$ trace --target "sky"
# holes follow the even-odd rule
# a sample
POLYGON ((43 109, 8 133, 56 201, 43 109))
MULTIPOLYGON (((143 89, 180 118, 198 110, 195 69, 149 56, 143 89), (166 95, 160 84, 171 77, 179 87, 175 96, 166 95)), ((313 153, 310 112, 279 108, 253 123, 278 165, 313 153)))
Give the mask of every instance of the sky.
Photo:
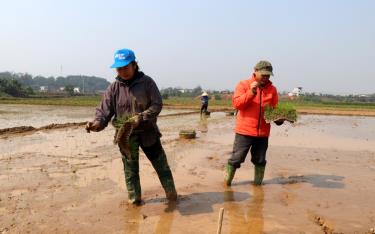
POLYGON ((233 90, 240 80, 248 79, 252 74, 254 65, 260 60, 268 60, 273 64, 275 77, 270 78, 279 91, 286 91, 302 86, 304 91, 310 92, 340 94, 354 94, 375 93, 375 0, 266 0, 262 1, 242 0, 223 1, 219 0, 191 0, 187 1, 147 0, 128 1, 124 0, 81 0, 49 1, 45 0, 21 1, 0 0, 0 71, 28 73, 34 76, 94 75, 113 81, 116 74, 109 66, 113 63, 113 55, 116 50, 126 47, 134 50, 141 69, 155 80, 159 88, 174 87, 194 88, 199 85, 204 89, 233 90))

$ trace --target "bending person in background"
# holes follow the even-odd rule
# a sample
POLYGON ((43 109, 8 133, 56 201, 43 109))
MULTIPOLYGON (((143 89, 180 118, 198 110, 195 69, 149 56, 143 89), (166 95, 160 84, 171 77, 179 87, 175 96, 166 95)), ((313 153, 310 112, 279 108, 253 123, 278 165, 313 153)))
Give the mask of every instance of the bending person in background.
POLYGON ((205 92, 203 92, 201 96, 201 108, 200 112, 201 116, 204 112, 205 115, 207 113, 208 105, 209 98, 207 93, 205 92))

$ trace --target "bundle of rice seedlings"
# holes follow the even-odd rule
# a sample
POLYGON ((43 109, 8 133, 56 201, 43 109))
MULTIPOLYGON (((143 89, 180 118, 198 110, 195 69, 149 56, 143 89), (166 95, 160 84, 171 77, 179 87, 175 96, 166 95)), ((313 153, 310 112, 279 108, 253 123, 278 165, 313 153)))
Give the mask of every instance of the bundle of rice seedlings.
POLYGON ((196 133, 195 130, 180 130, 179 134, 180 138, 185 139, 194 139, 196 137, 196 133))
POLYGON ((129 159, 131 158, 130 151, 129 143, 129 139, 134 127, 135 119, 136 121, 136 116, 131 114, 126 114, 116 119, 113 123, 113 125, 116 129, 114 140, 114 144, 118 144, 120 149, 121 153, 126 155, 129 159))
POLYGON ((280 103, 277 107, 273 108, 272 106, 267 106, 265 107, 264 116, 266 122, 268 123, 282 119, 284 119, 290 122, 296 122, 297 120, 297 113, 295 108, 292 104, 288 103, 280 103))

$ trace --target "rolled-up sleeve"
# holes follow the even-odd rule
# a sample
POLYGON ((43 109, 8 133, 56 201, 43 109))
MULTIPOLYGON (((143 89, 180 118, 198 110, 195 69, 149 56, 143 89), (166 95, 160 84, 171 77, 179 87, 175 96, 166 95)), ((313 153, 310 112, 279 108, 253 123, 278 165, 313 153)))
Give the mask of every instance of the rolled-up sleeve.
POLYGON ((104 129, 108 124, 109 120, 110 121, 114 114, 113 91, 113 87, 111 84, 107 89, 105 93, 103 95, 100 105, 96 108, 95 121, 96 121, 100 123, 100 130, 104 129))
POLYGON ((236 86, 236 87, 232 100, 232 104, 234 108, 239 110, 243 109, 247 106, 251 104, 252 100, 252 97, 253 99, 255 95, 253 93, 251 89, 247 88, 245 83, 241 82, 236 86))

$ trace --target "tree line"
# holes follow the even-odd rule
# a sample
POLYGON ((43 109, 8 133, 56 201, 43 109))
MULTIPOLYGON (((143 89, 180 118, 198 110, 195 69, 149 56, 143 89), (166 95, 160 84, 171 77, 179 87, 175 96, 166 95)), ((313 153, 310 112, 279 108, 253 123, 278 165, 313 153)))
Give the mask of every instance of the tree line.
POLYGON ((26 73, 22 73, 0 72, 0 91, 9 95, 14 96, 20 97, 29 95, 35 92, 40 91, 40 87, 44 86, 45 90, 49 92, 57 92, 62 90, 62 88, 69 87, 69 92, 72 87, 78 87, 81 93, 83 92, 88 94, 103 90, 107 88, 110 83, 106 79, 94 76, 72 75, 64 77, 61 76, 57 77, 53 77, 33 76, 26 73))

